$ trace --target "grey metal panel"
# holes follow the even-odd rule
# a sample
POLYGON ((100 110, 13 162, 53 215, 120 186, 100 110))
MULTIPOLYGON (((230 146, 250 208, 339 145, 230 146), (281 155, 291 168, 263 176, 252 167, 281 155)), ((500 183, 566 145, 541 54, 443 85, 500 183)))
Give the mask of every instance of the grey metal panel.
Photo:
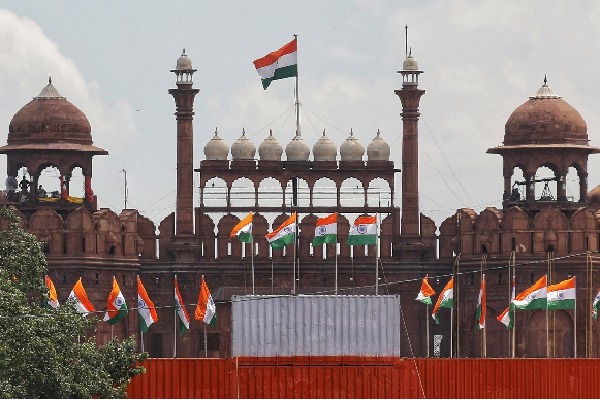
POLYGON ((306 355, 321 356, 400 356, 400 300, 398 295, 372 296, 332 296, 300 295, 296 296, 232 296, 232 356, 258 356, 262 357, 306 355))

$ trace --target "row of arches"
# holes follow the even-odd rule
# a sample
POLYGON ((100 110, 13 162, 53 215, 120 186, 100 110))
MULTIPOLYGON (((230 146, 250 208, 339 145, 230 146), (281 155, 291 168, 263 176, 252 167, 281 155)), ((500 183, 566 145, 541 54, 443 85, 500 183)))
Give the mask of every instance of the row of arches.
POLYGON ((534 170, 530 171, 526 166, 519 164, 505 173, 504 194, 503 198, 505 202, 560 201, 579 202, 584 200, 587 193, 587 172, 576 162, 564 170, 554 164, 546 162, 541 164, 534 170))
POLYGON ((294 187, 294 182, 291 178, 284 181, 271 177, 264 178, 256 186, 250 178, 240 177, 228 184, 223 178, 216 177, 208 180, 205 186, 200 188, 200 206, 213 207, 226 205, 233 207, 269 207, 290 206, 295 193, 298 201, 298 206, 305 207, 333 206, 352 207, 360 205, 373 207, 380 206, 393 206, 393 191, 388 181, 382 178, 374 178, 366 183, 354 177, 348 177, 338 184, 331 178, 323 177, 310 186, 306 180, 298 178, 294 187))

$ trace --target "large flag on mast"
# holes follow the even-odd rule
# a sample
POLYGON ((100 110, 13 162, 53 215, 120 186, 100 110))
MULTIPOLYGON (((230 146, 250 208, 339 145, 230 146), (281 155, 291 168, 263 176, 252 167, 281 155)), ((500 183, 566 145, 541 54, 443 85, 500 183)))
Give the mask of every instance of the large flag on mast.
POLYGON ((76 310, 86 316, 91 312, 95 312, 95 309, 89 300, 82 284, 81 276, 75 284, 68 298, 68 301, 74 301, 76 310))
POLYGON ((548 286, 547 291, 547 309, 551 310, 562 309, 575 309, 576 295, 576 278, 574 277, 562 281, 557 284, 548 286))
POLYGON ((180 335, 184 335, 189 329, 190 324, 190 320, 178 287, 177 278, 176 275, 174 279, 175 291, 175 305, 177 314, 179 318, 179 329, 180 335))
POLYGON ((438 312, 440 307, 449 308, 453 308, 453 278, 451 278, 442 291, 439 296, 432 313, 432 318, 439 324, 438 312))
POLYGON ((107 309, 104 317, 104 321, 107 321, 111 325, 115 324, 127 315, 128 311, 125 299, 119 287, 117 282, 116 277, 113 276, 113 284, 111 292, 109 294, 107 301, 107 309))
POLYGON ((476 313, 476 330, 478 331, 485 328, 486 310, 486 289, 485 274, 482 274, 482 276, 480 288, 476 313))
POLYGON ((243 218, 232 230, 230 234, 230 238, 237 237, 241 242, 248 243, 252 243, 253 241, 252 233, 253 223, 253 213, 249 212, 246 217, 243 218))
POLYGON ((337 243, 337 212, 323 218, 319 218, 316 223, 315 230, 315 236, 312 242, 312 247, 321 245, 325 243, 337 243))
POLYGON ((435 294, 436 293, 433 288, 429 285, 428 280, 428 275, 425 275, 427 276, 423 278, 420 291, 418 295, 415 300, 417 301, 421 301, 423 303, 428 305, 432 305, 432 303, 431 296, 435 294))
POLYGON ((297 38, 294 38, 293 40, 274 52, 272 52, 261 58, 257 59, 253 62, 258 73, 261 78, 263 89, 266 89, 270 85, 271 81, 291 77, 298 77, 297 58, 297 38))
POLYGON ((289 244, 294 243, 295 239, 296 227, 296 212, 294 212, 290 218, 289 218, 274 231, 271 233, 267 233, 266 238, 269 243, 274 250, 284 247, 289 244))
POLYGON ((138 297, 138 304, 139 326, 142 332, 147 332, 151 324, 158 321, 157 312, 153 303, 149 297, 139 275, 137 279, 138 297))
POLYGON ((512 302, 517 309, 531 310, 532 309, 547 309, 547 280, 546 275, 543 275, 534 285, 522 292, 513 299, 512 302))
POLYGON ((201 287, 197 306, 195 310, 195 319, 200 320, 207 324, 215 325, 217 317, 216 314, 216 306, 213 299, 205 280, 203 276, 202 278, 201 287))
POLYGON ((47 303, 48 306, 52 308, 56 308, 60 305, 58 301, 57 294, 55 287, 51 279, 48 275, 45 275, 45 282, 46 286, 48 289, 49 293, 47 303))

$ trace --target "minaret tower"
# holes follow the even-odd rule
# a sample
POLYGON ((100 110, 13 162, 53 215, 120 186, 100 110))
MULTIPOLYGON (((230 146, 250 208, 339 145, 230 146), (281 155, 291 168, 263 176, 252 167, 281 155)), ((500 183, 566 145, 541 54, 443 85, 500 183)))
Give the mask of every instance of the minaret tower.
POLYGON ((200 90, 193 88, 192 74, 197 71, 192 68, 192 63, 184 51, 177 61, 176 68, 170 71, 176 74, 176 89, 169 89, 169 93, 174 97, 176 105, 177 133, 177 188, 175 226, 175 237, 173 243, 173 250, 178 260, 185 261, 190 257, 191 246, 194 242, 193 220, 194 216, 193 201, 193 145, 193 107, 194 97, 200 90), (182 244, 187 250, 181 248, 182 244), (187 257, 182 253, 188 253, 187 257))
POLYGON ((400 244, 398 248, 404 260, 418 260, 426 249, 422 243, 420 237, 419 187, 418 180, 419 176, 418 163, 418 133, 419 105, 421 96, 426 92, 418 88, 418 78, 423 71, 419 70, 417 62, 410 52, 403 64, 403 70, 398 72, 402 74, 403 80, 402 89, 394 91, 400 98, 402 105, 403 134, 402 151, 402 203, 400 244))

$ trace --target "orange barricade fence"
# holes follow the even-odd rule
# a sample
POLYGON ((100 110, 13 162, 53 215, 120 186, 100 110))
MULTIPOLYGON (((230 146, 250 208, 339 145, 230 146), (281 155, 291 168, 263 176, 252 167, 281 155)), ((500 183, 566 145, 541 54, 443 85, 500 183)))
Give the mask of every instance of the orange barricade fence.
POLYGON ((388 357, 249 357, 226 359, 150 359, 144 362, 147 371, 145 375, 134 378, 128 388, 129 398, 600 398, 600 386, 595 378, 600 377, 600 359, 419 359, 388 357))

